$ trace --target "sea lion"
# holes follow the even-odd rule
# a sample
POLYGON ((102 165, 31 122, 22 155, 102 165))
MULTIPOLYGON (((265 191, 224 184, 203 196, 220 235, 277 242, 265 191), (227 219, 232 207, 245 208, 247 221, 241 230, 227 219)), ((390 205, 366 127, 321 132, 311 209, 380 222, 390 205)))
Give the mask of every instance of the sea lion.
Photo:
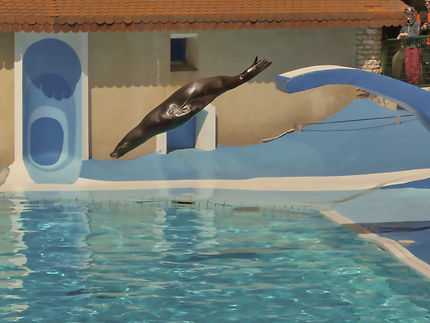
POLYGON ((252 65, 239 75, 235 76, 219 76, 201 79, 192 82, 179 89, 145 116, 142 121, 121 140, 110 155, 113 158, 118 158, 142 144, 150 138, 156 135, 170 130, 180 126, 188 121, 196 114, 202 110, 218 96, 225 92, 234 88, 250 80, 271 65, 271 62, 265 59, 259 60, 257 56, 252 65))

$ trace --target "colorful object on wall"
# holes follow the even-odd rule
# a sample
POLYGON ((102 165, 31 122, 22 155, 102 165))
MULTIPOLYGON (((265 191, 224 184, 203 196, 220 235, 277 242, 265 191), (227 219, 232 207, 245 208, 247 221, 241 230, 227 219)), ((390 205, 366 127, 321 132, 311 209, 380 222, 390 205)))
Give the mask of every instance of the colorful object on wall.
POLYGON ((300 69, 282 74, 276 77, 276 86, 278 90, 288 93, 294 93, 307 90, 329 84, 345 84, 354 86, 390 100, 400 105, 415 116, 426 129, 430 131, 430 111, 428 107, 430 100, 430 93, 414 85, 409 84, 402 81, 378 74, 357 69, 339 66, 324 65, 320 66, 314 66, 300 69))
POLYGON ((82 163, 82 123, 81 76, 82 70, 79 58, 71 47, 63 41, 56 39, 42 39, 29 46, 24 55, 23 62, 23 160, 30 177, 37 183, 61 183, 65 184, 75 182, 79 176, 82 163))

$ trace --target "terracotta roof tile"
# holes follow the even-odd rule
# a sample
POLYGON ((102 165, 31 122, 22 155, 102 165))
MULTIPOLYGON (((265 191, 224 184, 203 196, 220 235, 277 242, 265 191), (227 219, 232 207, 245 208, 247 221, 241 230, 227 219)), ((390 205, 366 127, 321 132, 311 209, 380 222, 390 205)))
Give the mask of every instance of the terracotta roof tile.
POLYGON ((400 0, 256 0, 0 0, 0 31, 43 31, 52 32, 69 31, 148 30, 177 30, 251 28, 305 28, 368 26, 399 25, 403 23, 403 9, 407 6, 400 0))

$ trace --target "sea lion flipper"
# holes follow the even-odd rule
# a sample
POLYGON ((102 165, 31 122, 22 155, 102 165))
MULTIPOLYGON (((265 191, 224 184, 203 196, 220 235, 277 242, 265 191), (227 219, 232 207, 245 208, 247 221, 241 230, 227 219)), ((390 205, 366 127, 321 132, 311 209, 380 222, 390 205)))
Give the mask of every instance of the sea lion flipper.
POLYGON ((258 61, 258 56, 257 56, 253 64, 247 69, 242 73, 240 75, 241 82, 243 83, 248 81, 267 68, 271 65, 271 61, 264 59, 258 61))

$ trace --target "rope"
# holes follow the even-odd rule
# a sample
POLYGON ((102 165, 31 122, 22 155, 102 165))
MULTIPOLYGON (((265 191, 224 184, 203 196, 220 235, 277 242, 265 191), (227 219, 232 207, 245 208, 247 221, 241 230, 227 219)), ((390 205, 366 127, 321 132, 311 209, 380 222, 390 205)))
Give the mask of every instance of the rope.
POLYGON ((401 117, 399 118, 406 117, 413 117, 413 115, 411 114, 405 114, 407 115, 393 116, 378 117, 370 118, 353 119, 347 120, 333 121, 325 122, 321 122, 305 124, 303 125, 307 126, 317 124, 330 124, 343 123, 352 122, 367 121, 385 119, 391 119, 401 117))
MULTIPOLYGON (((394 116, 377 117, 371 118, 365 118, 345 120, 320 122, 315 123, 303 124, 305 126, 316 125, 345 123, 354 122, 369 121, 385 119, 396 119, 400 118, 413 117, 413 114, 404 114, 406 115, 394 116)), ((399 123, 391 123, 383 125, 351 129, 327 129, 323 130, 313 129, 304 129, 300 131, 325 132, 331 132, 329 131, 338 132, 352 131, 372 129, 384 127, 387 126, 396 125, 399 123)), ((284 136, 287 134, 297 131, 298 130, 293 128, 284 132, 277 136, 270 138, 266 138, 262 140, 263 144, 274 140, 284 136)), ((412 121, 416 121, 416 119, 411 120, 407 120, 402 122, 403 123, 411 122, 412 121)))
MULTIPOLYGON (((393 125, 397 125, 397 123, 391 123, 387 124, 381 125, 367 127, 348 129, 320 129, 322 130, 314 129, 304 129, 301 131, 316 132, 342 132, 351 131, 366 130, 371 129, 380 128, 393 125)), ((416 121, 416 119, 412 119, 414 120, 407 120, 401 123, 406 123, 414 121, 416 121)))

